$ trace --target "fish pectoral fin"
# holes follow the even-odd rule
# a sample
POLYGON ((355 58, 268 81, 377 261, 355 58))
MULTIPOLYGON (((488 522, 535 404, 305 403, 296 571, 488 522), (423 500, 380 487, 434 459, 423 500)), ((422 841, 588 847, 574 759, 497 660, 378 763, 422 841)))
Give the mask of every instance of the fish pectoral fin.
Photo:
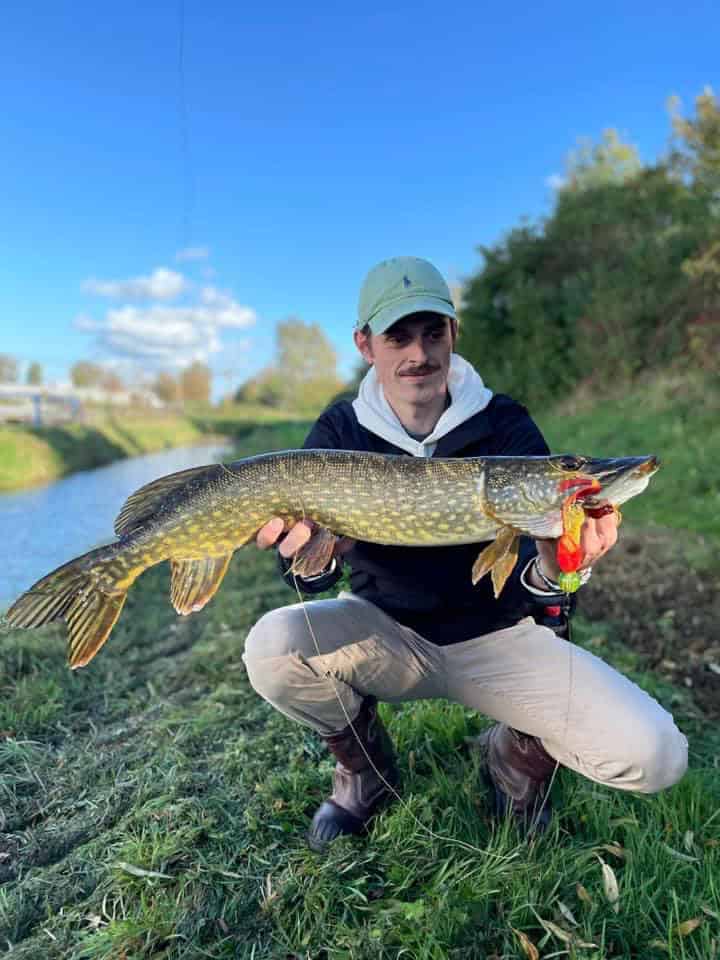
POLYGON ((328 528, 320 527, 295 555, 290 569, 296 576, 305 577, 317 575, 327 568, 332 558, 336 540, 336 536, 328 528))
POLYGON ((508 577, 512 571, 517 561, 519 545, 519 532, 513 528, 505 526, 501 528, 494 541, 490 544, 479 554, 472 568, 472 581, 475 586, 488 572, 492 571, 493 585, 496 599, 498 597, 508 577))
POLYGON ((518 558, 520 539, 516 535, 510 544, 506 553, 499 559, 496 562, 492 569, 491 574, 495 599, 497 599, 502 591, 506 582, 516 565, 518 558))
POLYGON ((191 560, 171 560, 171 602, 177 613, 185 615, 198 611, 203 608, 216 592, 227 570, 229 562, 233 552, 217 557, 207 557, 191 560))

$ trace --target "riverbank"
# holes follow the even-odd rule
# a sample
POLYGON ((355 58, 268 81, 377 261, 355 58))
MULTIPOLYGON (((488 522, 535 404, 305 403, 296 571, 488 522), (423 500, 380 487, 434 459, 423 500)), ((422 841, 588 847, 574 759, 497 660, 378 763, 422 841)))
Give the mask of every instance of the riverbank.
POLYGON ((13 491, 48 482, 73 472, 105 465, 116 460, 177 446, 191 445, 204 437, 203 431, 187 418, 173 415, 161 416, 136 414, 129 416, 108 415, 94 420, 91 424, 79 423, 40 428, 10 425, 0 427, 0 491, 13 491))
POLYGON ((254 448, 252 452, 261 452, 271 433, 274 439, 279 433, 285 433, 287 447, 300 446, 307 431, 308 423, 290 413, 245 406, 225 408, 197 408, 182 414, 145 411, 129 413, 93 413, 88 422, 36 428, 24 425, 0 425, 0 493, 30 488, 78 471, 103 466, 121 459, 207 441, 217 436, 254 448))
POLYGON ((159 477, 231 458, 231 447, 223 440, 205 438, 201 442, 126 458, 92 469, 78 471, 39 486, 0 494, 0 528, 3 534, 3 563, 0 567, 0 611, 50 570, 113 539, 113 529, 116 516, 129 495, 159 477))
MULTIPOLYGON (((720 928, 720 899, 715 878, 720 870, 718 693, 715 565, 703 566, 699 538, 668 529, 649 531, 628 513, 620 544, 581 593, 574 640, 622 671, 672 711, 691 742, 690 771, 679 785, 653 798, 614 792, 561 769, 554 786, 555 820, 548 838, 528 846, 507 826, 495 829, 488 815, 489 795, 464 744, 490 721, 445 700, 381 705, 381 712, 398 750, 404 805, 396 804, 380 815, 367 839, 343 839, 322 859, 307 850, 303 836, 314 809, 329 790, 332 762, 312 733, 281 716, 251 689, 240 656, 247 631, 266 611, 296 600, 277 575, 274 556, 249 547, 237 553, 213 602, 192 617, 176 617, 168 600, 168 569, 155 568, 139 579, 107 645, 84 671, 67 670, 64 625, 4 633, 0 647, 0 766, 3 781, 0 832, 0 940, 17 960, 66 958, 174 960, 192 956, 353 960, 389 960, 402 954, 421 960, 549 955, 561 948, 575 957, 714 957, 720 928), (696 545, 685 562, 678 551, 692 541, 696 545)), ((673 466, 685 449, 670 409, 647 423, 647 405, 611 426, 609 410, 584 428, 599 431, 585 451, 605 442, 616 452, 634 452, 634 430, 645 430, 643 449, 655 450, 666 430, 678 435, 657 448, 668 460, 669 485, 693 487, 673 466)), ((544 425, 560 449, 573 449, 583 426, 582 416, 544 425)), ((266 425, 238 455, 287 446, 288 434, 266 425)), ((655 495, 662 470, 645 496, 650 523, 661 523, 668 491, 655 495)), ((697 516, 690 498, 678 496, 673 522, 687 531, 697 516)), ((684 428, 696 436, 705 422, 689 419, 684 428)), ((718 538, 707 536, 714 557, 718 538)))

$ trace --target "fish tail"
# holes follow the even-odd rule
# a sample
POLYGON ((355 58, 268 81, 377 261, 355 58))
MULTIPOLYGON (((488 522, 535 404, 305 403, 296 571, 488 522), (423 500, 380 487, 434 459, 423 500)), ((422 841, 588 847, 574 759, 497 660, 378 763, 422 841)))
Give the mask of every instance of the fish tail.
POLYGON ((5 615, 6 622, 12 627, 33 628, 58 620, 64 620, 68 627, 68 659, 71 669, 87 665, 106 641, 123 607, 132 578, 127 577, 123 580, 103 570, 112 554, 107 547, 101 547, 66 563, 38 581, 15 601, 5 615))

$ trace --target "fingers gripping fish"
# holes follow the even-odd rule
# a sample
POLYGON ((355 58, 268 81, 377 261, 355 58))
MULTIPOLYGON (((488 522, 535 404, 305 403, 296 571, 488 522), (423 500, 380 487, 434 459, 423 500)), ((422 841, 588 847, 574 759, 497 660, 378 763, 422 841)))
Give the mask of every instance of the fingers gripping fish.
MULTIPOLYGON (((486 543, 470 573, 474 583, 490 571, 497 597, 517 562, 519 537, 568 538, 565 544, 579 544, 578 510, 609 502, 616 505, 643 491, 658 465, 654 456, 606 460, 567 456, 442 459, 331 450, 289 450, 186 470, 160 478, 130 495, 115 522, 117 541, 70 561, 38 581, 12 605, 5 617, 12 627, 35 627, 62 618, 69 627, 69 665, 74 668, 86 665, 106 641, 122 609, 129 588, 144 570, 166 559, 171 563, 171 602, 180 615, 200 610, 217 591, 234 551, 250 541, 261 526, 277 515, 289 524, 310 518, 321 528, 296 558, 296 571, 307 576, 327 566, 336 535, 387 545, 426 546, 486 543)), ((577 554, 567 571, 578 567, 577 554)))

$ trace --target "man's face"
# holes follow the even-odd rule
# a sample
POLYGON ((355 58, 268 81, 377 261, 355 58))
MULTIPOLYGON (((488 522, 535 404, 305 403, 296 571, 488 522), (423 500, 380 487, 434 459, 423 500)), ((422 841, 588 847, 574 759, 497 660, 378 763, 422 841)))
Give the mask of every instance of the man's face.
POLYGON ((455 339, 455 323, 449 318, 435 313, 416 313, 397 321, 385 333, 368 337, 357 330, 354 335, 356 345, 367 362, 374 365, 378 379, 391 406, 394 399, 406 403, 422 405, 446 394, 448 372, 455 339))

